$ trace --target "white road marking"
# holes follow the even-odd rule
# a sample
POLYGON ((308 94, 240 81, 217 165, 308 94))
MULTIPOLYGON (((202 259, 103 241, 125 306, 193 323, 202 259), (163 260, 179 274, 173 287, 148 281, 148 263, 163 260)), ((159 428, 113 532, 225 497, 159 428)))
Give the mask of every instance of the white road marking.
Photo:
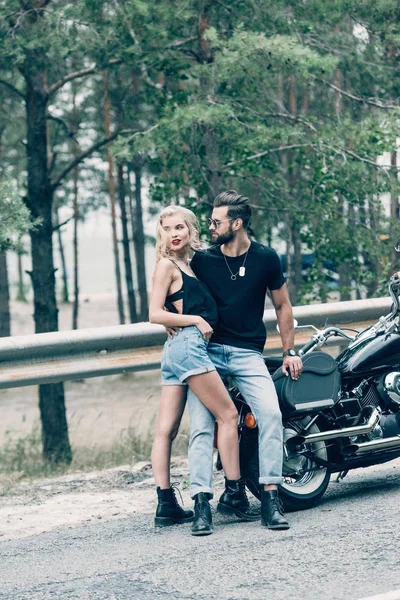
POLYGON ((400 600, 400 589, 398 589, 382 594, 380 594, 368 597, 361 598, 358 600, 400 600))

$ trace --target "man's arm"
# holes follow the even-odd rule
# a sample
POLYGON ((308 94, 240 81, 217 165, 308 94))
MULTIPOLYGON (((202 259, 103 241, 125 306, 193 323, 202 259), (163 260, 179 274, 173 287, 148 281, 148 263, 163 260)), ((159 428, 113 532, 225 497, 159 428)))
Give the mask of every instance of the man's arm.
MULTIPOLYGON (((294 348, 294 325, 292 308, 285 283, 279 289, 271 290, 272 301, 276 312, 283 349, 285 351, 291 348, 294 348)), ((285 375, 289 375, 289 371, 292 378, 297 380, 301 373, 302 369, 302 362, 300 356, 284 356, 282 368, 285 375)))

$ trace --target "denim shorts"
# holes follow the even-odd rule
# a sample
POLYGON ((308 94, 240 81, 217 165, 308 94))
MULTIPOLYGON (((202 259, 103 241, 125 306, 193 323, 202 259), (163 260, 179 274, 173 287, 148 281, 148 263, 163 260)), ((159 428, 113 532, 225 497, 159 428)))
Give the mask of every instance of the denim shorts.
POLYGON ((208 342, 203 337, 199 330, 196 326, 186 326, 172 338, 167 340, 164 346, 161 361, 161 369, 162 385, 185 385, 186 379, 194 375, 198 375, 216 370, 214 365, 209 357, 207 350, 208 342))

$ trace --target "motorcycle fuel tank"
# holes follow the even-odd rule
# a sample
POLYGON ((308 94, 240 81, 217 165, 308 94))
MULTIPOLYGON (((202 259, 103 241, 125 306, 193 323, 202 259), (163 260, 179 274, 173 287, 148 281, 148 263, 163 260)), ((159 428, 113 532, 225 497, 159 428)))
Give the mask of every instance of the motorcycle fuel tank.
POLYGON ((362 340, 359 344, 354 343, 340 354, 337 359, 338 367, 342 375, 370 375, 385 369, 400 366, 400 335, 396 331, 388 334, 383 333, 371 339, 362 340))

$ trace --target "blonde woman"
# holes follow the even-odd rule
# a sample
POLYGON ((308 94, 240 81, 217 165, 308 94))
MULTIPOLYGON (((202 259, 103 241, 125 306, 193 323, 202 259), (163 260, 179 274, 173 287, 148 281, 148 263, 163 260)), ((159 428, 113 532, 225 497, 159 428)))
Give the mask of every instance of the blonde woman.
POLYGON ((197 220, 193 212, 180 206, 168 206, 159 215, 157 226, 157 262, 153 277, 153 286, 149 311, 150 322, 179 329, 175 335, 165 343, 161 363, 162 388, 160 405, 152 455, 152 468, 157 487, 158 501, 155 520, 155 526, 164 526, 193 521, 192 535, 207 535, 213 533, 212 518, 208 500, 210 495, 200 491, 194 496, 195 512, 184 510, 178 503, 170 483, 170 466, 171 446, 179 428, 186 401, 187 385, 212 414, 218 424, 218 446, 228 486, 218 503, 218 508, 228 513, 233 513, 245 520, 254 520, 260 517, 250 510, 243 486, 240 479, 237 426, 237 411, 207 352, 207 345, 218 319, 217 306, 207 287, 196 278, 190 267, 189 258, 191 253, 200 247, 197 220))

